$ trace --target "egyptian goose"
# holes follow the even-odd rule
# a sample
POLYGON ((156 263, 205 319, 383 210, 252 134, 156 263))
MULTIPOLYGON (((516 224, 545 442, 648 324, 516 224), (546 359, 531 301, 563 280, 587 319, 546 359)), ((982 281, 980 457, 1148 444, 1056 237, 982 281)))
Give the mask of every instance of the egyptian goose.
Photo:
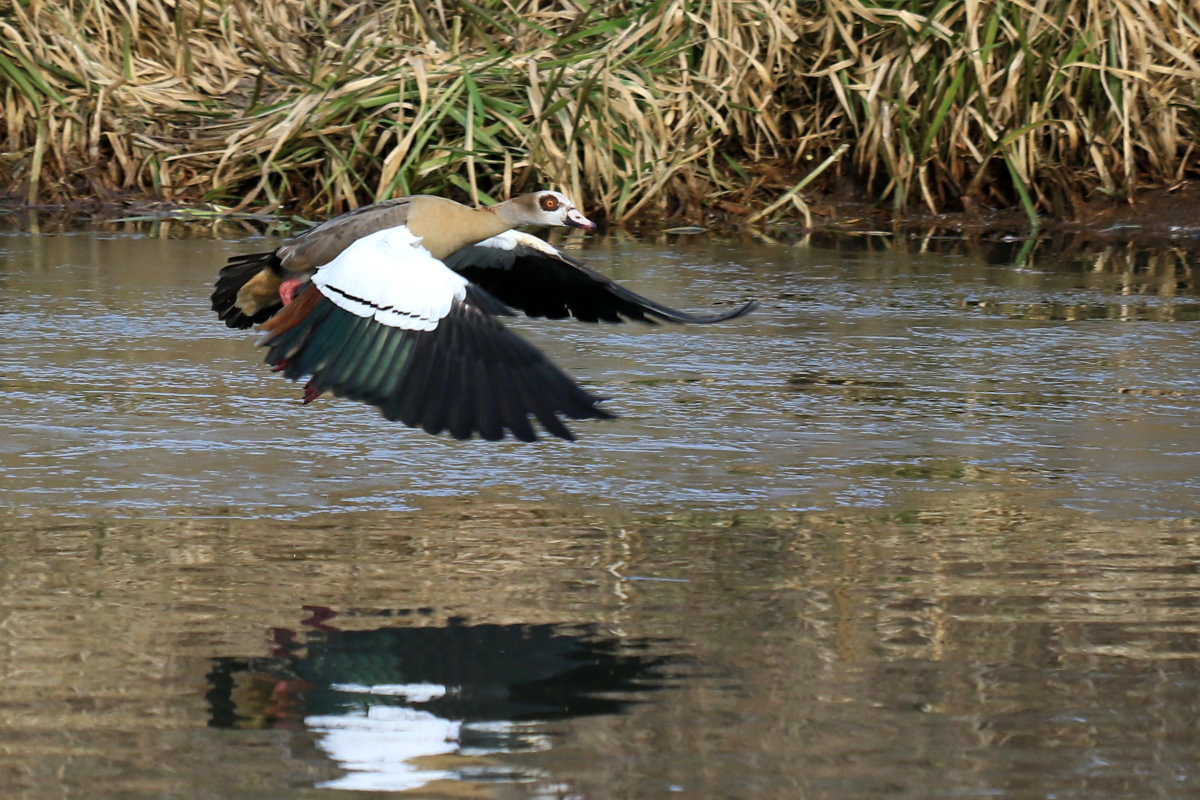
POLYGON ((530 414, 551 434, 569 440, 575 438, 558 415, 576 419, 614 417, 595 404, 604 399, 586 392, 535 348, 505 328, 496 317, 518 309, 530 316, 558 319, 570 316, 587 322, 634 320, 709 323, 746 314, 753 302, 715 316, 695 316, 648 300, 581 264, 535 236, 511 230, 522 225, 563 226, 592 230, 596 227, 561 193, 542 190, 487 207, 473 208, 435 196, 404 197, 373 204, 331 219, 269 252, 234 256, 220 271, 211 305, 231 329, 262 323, 266 362, 292 380, 311 375, 303 395, 307 404, 326 391, 379 406, 385 417, 434 434, 447 430, 455 438, 503 439, 506 430, 522 442, 536 440, 530 414))

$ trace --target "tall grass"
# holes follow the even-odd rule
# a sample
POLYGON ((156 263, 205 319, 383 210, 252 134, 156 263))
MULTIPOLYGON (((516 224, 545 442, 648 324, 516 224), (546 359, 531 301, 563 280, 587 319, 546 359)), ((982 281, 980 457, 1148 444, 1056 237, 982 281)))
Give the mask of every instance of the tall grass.
POLYGON ((598 0, 165 0, 0 0, 1 190, 39 203, 134 192, 173 201, 205 200, 242 208, 282 207, 323 215, 389 196, 424 191, 484 202, 538 186, 558 185, 615 221, 669 215, 700 221, 712 210, 751 216, 786 199, 804 209, 795 187, 845 143, 851 151, 806 188, 818 191, 830 178, 850 179, 899 210, 1021 205, 1030 213, 1060 214, 1097 193, 1123 198, 1148 185, 1168 185, 1197 174, 1200 19, 1195 4, 1178 0, 825 0, 598 0))

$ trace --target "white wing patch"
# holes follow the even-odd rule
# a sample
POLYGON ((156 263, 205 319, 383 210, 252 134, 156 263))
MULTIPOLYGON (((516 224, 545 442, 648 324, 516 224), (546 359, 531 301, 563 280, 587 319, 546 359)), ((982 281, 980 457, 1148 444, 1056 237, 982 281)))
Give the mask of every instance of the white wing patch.
POLYGON ((553 257, 560 257, 561 253, 551 245, 543 240, 530 234, 514 230, 510 230, 479 242, 476 246, 512 251, 519 246, 527 247, 553 257))
POLYGON ((318 269, 312 280, 324 296, 339 307, 361 317, 372 317, 382 324, 409 330, 433 330, 450 311, 454 302, 465 300, 467 281, 435 258, 405 225, 374 232, 352 243, 333 260, 318 269))

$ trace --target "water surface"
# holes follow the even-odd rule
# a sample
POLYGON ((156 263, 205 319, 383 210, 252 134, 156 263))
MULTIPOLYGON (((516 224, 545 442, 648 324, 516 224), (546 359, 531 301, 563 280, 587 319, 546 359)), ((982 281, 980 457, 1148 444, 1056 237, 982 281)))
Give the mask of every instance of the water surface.
POLYGON ((622 414, 618 421, 574 423, 579 443, 457 443, 385 422, 371 408, 333 399, 302 407, 299 387, 268 373, 252 340, 213 321, 206 296, 216 268, 231 254, 269 248, 274 240, 177 238, 95 231, 0 235, 0 615, 5 714, 0 724, 0 794, 16 797, 308 797, 385 796, 530 798, 1195 797, 1195 698, 1200 686, 1200 532, 1196 282, 1188 251, 1121 249, 1020 258, 1010 246, 873 237, 798 245, 679 236, 569 240, 580 258, 655 299, 695 310, 761 298, 753 316, 714 327, 595 326, 527 320, 509 322, 622 414))
POLYGON ((0 425, 7 432, 0 453, 5 506, 78 514, 145 514, 183 507, 201 514, 296 516, 321 508, 403 510, 430 496, 468 496, 485 489, 532 501, 566 496, 618 507, 799 510, 891 505, 909 489, 1012 487, 1049 491, 1057 504, 1126 517, 1196 514, 1200 506, 1200 459, 1196 409, 1200 355, 1194 345, 1200 308, 1189 275, 1055 263, 1035 268, 986 263, 980 254, 913 252, 908 248, 761 246, 676 236, 653 246, 613 239, 587 240, 586 261, 652 297, 696 310, 758 296, 762 308, 747 318, 709 327, 602 325, 522 319, 510 323, 608 402, 620 420, 574 424, 580 443, 457 443, 387 423, 370 407, 332 399, 301 407, 299 387, 268 373, 251 333, 231 331, 214 322, 206 300, 215 269, 231 254, 270 247, 265 240, 181 240, 87 233, 74 235, 9 235, 0 240, 0 281, 6 300, 0 316, 8 337, 0 354, 0 425))

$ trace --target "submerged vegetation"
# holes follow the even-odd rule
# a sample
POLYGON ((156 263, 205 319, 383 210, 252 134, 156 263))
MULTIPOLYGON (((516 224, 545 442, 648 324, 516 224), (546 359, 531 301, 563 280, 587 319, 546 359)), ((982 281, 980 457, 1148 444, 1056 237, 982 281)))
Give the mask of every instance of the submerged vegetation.
POLYGON ((276 0, 0 0, 1 191, 36 204, 137 194, 175 202, 212 202, 243 209, 279 208, 324 215, 388 196, 425 191, 485 202, 542 185, 559 186, 614 222, 652 211, 697 221, 713 210, 739 217, 804 208, 797 186, 846 144, 847 154, 805 187, 804 192, 849 186, 866 199, 889 203, 896 211, 1020 207, 1030 214, 1062 215, 1099 194, 1124 199, 1149 186, 1169 187, 1200 172, 1200 14, 1194 4, 1168 0, 940 0, 916 4, 905 0, 678 0, 590 2, 583 0, 276 0))

